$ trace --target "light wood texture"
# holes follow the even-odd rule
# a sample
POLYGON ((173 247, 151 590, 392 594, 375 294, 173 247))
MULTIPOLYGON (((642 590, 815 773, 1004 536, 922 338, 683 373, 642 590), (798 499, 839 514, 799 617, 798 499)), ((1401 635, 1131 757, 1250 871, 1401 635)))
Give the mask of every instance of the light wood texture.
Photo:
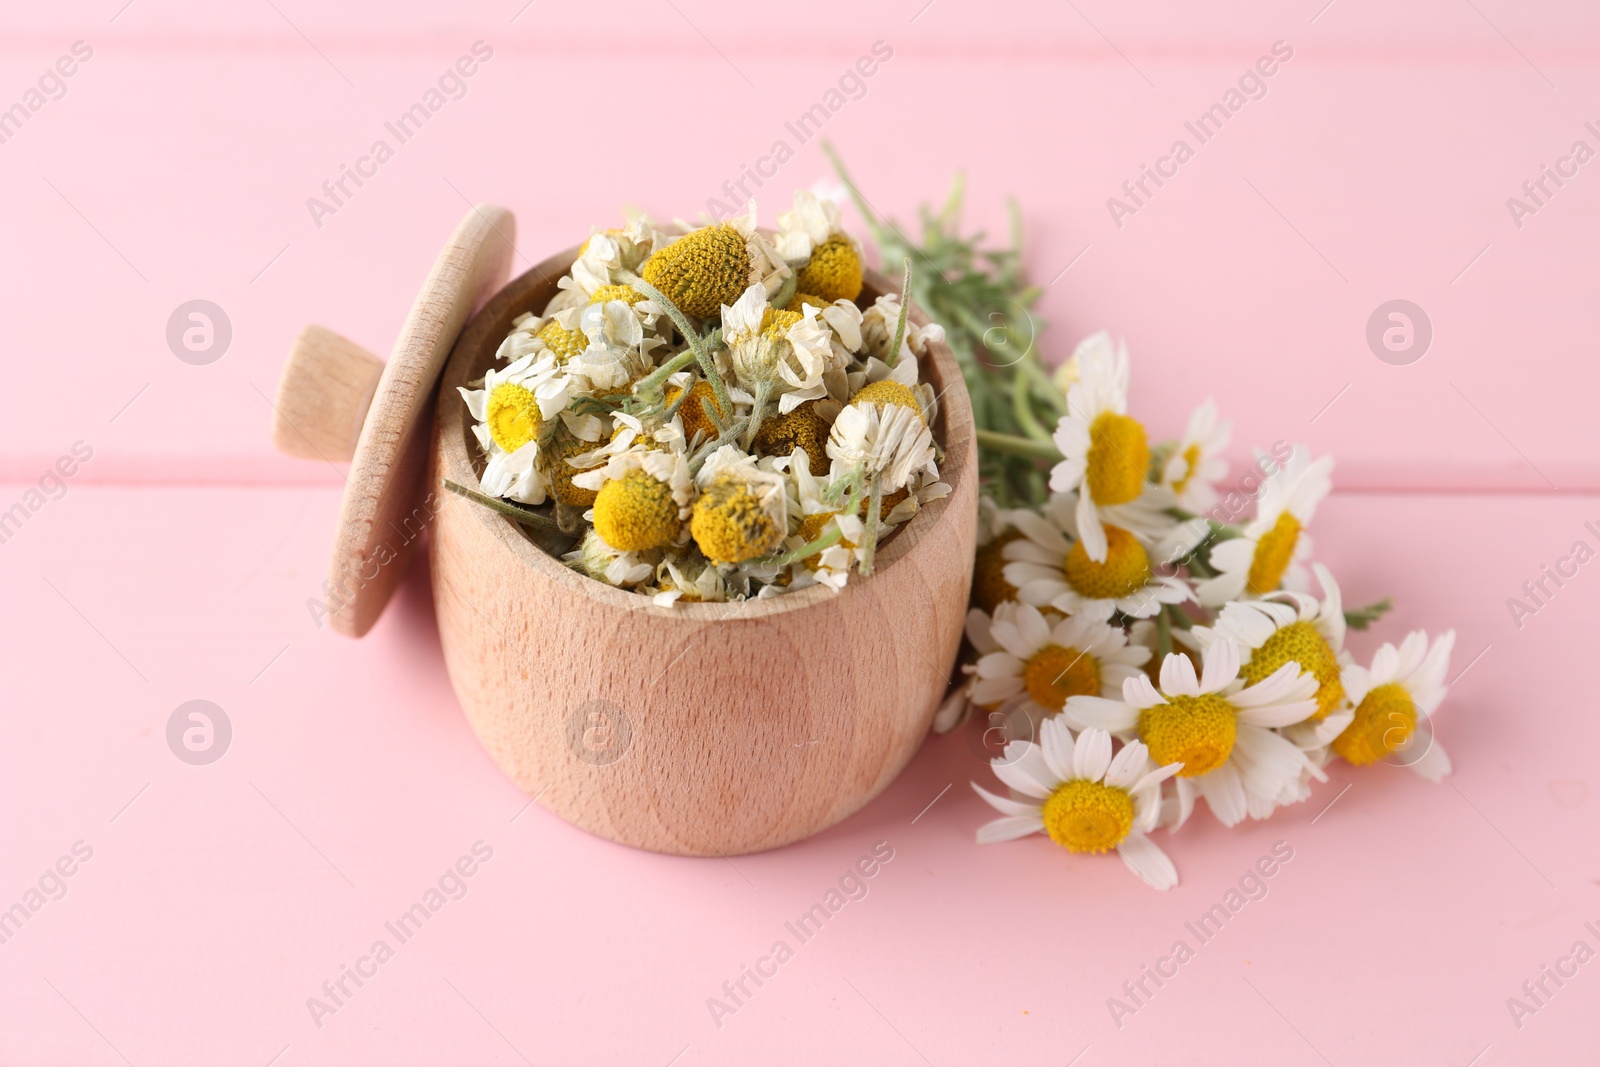
MULTIPOLYGON (((354 637, 365 635, 384 608, 435 508, 435 495, 426 491, 422 478, 435 381, 469 314, 505 281, 514 244, 515 222, 509 210, 481 204, 470 211, 456 229, 430 271, 374 388, 352 455, 329 571, 329 623, 339 632, 354 637)), ((296 436, 306 443, 332 441, 348 430, 347 418, 360 403, 356 396, 363 363, 355 346, 330 332, 314 328, 302 333, 291 354, 279 392, 300 398, 307 389, 330 389, 324 402, 297 398, 290 410, 309 419, 296 436), (316 423, 318 414, 330 416, 332 424, 316 423)))
MULTIPOLYGON (((545 261, 512 282, 475 317, 459 340, 443 379, 431 481, 438 501, 430 552, 442 646, 456 692, 478 737, 507 774, 548 808, 586 830, 635 847, 687 855, 737 854, 776 847, 812 835, 857 811, 890 783, 920 746, 947 685, 961 637, 975 541, 977 476, 972 414, 954 357, 935 344, 921 371, 942 395, 936 431, 947 452, 940 472, 954 492, 924 509, 883 548, 875 574, 835 594, 822 587, 738 605, 693 604, 669 608, 579 575, 534 545, 516 524, 438 488, 444 478, 475 486, 482 460, 463 404, 449 402, 458 387, 482 375, 516 314, 542 309, 574 257, 575 249, 545 261)), ((866 299, 896 288, 882 276, 869 273, 866 299)))
POLYGON ((314 324, 306 326, 294 342, 279 381, 272 422, 272 442, 279 451, 298 458, 345 462, 351 461, 385 365, 382 359, 331 330, 314 324))

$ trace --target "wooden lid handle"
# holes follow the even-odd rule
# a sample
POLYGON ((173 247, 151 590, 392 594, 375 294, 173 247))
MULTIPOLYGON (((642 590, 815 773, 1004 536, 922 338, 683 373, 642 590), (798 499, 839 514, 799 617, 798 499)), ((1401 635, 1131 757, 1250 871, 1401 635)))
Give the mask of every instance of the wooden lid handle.
POLYGON ((282 453, 301 458, 343 462, 351 461, 385 364, 381 359, 340 335, 319 325, 307 325, 296 338, 279 381, 271 432, 274 445, 282 453))

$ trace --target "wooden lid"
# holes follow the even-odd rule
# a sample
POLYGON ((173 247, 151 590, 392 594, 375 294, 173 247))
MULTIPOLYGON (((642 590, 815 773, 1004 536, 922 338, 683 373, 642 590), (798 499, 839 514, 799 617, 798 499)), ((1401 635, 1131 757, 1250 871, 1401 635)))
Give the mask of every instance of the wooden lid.
POLYGON ((290 455, 332 463, 349 462, 325 599, 334 630, 355 638, 364 635, 382 613, 438 503, 433 494, 423 491, 434 387, 446 359, 466 321, 507 280, 516 226, 511 211, 492 205, 478 205, 460 223, 430 270, 386 363, 341 336, 318 326, 307 326, 294 343, 280 379, 271 431, 276 448, 290 455))

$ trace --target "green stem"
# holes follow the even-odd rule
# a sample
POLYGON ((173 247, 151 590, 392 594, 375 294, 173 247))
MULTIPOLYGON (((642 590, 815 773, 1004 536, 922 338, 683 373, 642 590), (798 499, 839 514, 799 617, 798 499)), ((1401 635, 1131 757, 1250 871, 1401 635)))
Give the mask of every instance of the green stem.
POLYGON ((835 524, 816 539, 773 558, 770 562, 779 566, 786 566, 819 553, 842 540, 842 531, 835 524))
POLYGON ((874 567, 876 543, 881 519, 882 487, 880 475, 874 473, 871 477, 871 488, 863 538, 862 557, 859 566, 860 574, 864 577, 870 576, 874 567))
POLYGON ((711 384, 719 407, 723 412, 731 412, 733 408, 724 383, 702 339, 683 313, 664 294, 641 278, 627 271, 618 271, 623 280, 657 304, 665 311, 688 342, 703 375, 711 384))
POLYGON ((891 369, 897 364, 905 336, 908 321, 912 278, 912 268, 910 259, 903 259, 904 275, 901 297, 901 304, 895 332, 886 363, 891 369))
POLYGON ((1029 357, 1019 364, 1021 370, 1040 387, 1035 395, 1045 400, 1056 413, 1057 419, 1067 414, 1068 409, 1065 396, 1040 366, 1029 357))
POLYGON ((1173 643, 1171 631, 1171 623, 1166 610, 1162 610, 1157 616, 1157 654, 1160 661, 1164 663, 1165 659, 1173 650, 1173 643))
POLYGON ((669 360, 636 384, 635 389, 640 395, 662 388, 669 377, 696 360, 696 353, 691 349, 680 353, 669 360))
POLYGON ((979 428, 976 433, 978 443, 981 448, 1031 459, 1054 463, 1063 459, 1060 453, 1050 441, 1039 441, 979 428))
POLYGON ((1051 433, 1038 421, 1032 408, 1030 380, 1022 375, 1013 377, 1011 389, 1013 414, 1019 426, 1029 438, 1043 442, 1051 441, 1051 433))
POLYGON ((527 507, 491 497, 447 479, 442 483, 448 491, 458 494, 473 502, 511 518, 521 524, 559 531, 560 527, 557 521, 527 507))

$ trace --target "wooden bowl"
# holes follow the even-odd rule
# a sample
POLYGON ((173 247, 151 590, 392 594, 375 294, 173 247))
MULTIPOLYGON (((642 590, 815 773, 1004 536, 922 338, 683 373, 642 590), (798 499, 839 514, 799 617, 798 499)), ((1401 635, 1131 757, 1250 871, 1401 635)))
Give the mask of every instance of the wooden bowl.
MULTIPOLYGON (((925 507, 881 548, 870 580, 854 575, 840 594, 819 585, 777 597, 736 604, 683 604, 668 608, 575 572, 534 544, 516 523, 441 488, 445 479, 476 488, 483 461, 457 388, 484 375, 516 315, 543 310, 576 255, 576 248, 545 260, 505 286, 470 320, 451 351, 440 381, 423 518, 431 526, 430 559, 442 648, 456 694, 482 744, 517 785, 562 817, 592 833, 639 848, 684 855, 731 855, 776 847, 810 836, 856 812, 889 784, 917 752, 948 685, 963 630, 976 531, 977 474, 974 424, 959 369, 947 346, 931 344, 920 371, 941 396, 935 434, 946 450, 940 473, 953 492, 925 507)), ((898 287, 869 271, 863 303, 898 287)))

